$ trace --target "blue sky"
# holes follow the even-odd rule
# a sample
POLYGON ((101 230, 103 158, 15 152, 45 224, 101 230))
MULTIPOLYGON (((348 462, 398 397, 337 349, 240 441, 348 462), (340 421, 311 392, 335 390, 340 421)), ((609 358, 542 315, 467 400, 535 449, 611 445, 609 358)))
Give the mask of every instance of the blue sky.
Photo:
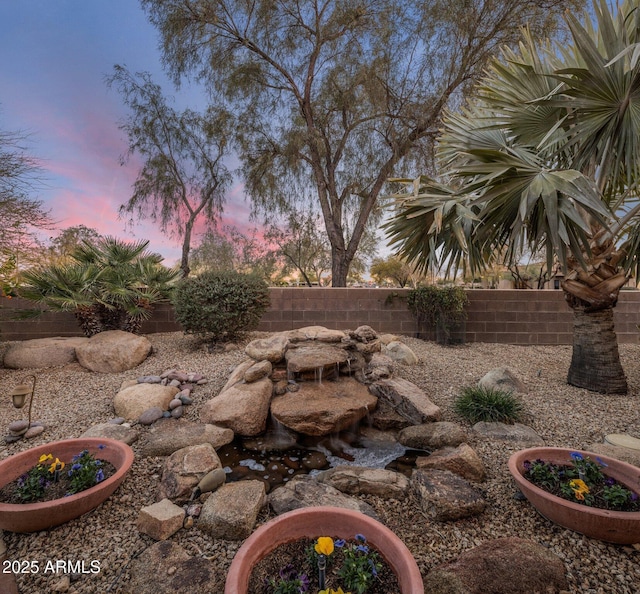
MULTIPOLYGON (((104 78, 112 72, 114 64, 126 65, 131 72, 149 71, 167 94, 174 97, 179 108, 203 108, 207 103, 202 89, 185 84, 177 92, 162 71, 158 46, 159 37, 136 0, 0 0, 0 129, 7 131, 19 130, 30 134, 30 153, 42 161, 46 186, 33 196, 43 200, 60 228, 81 224, 97 229, 101 233, 127 238, 143 238, 151 240, 150 249, 162 253, 170 265, 179 258, 179 242, 162 236, 156 226, 147 221, 126 230, 124 221, 118 219, 118 207, 129 198, 139 165, 134 159, 126 168, 118 163, 127 146, 126 136, 117 126, 127 113, 116 90, 107 88, 104 78)), ((226 222, 243 227, 247 225, 248 207, 243 198, 241 186, 237 184, 229 193, 226 222)))

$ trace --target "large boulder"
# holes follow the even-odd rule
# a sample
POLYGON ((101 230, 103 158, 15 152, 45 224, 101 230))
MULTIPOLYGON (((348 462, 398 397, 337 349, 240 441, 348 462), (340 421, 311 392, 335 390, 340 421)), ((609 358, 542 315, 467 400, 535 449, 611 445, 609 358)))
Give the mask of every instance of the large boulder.
POLYGON ((265 360, 274 363, 281 361, 284 357, 289 341, 286 335, 280 334, 276 334, 270 337, 251 341, 245 348, 245 353, 255 361, 260 361, 265 360))
MULTIPOLYGON (((342 348, 329 345, 307 345, 288 350, 285 356, 287 363, 287 368, 290 373, 320 372, 325 369, 333 368, 347 362, 348 356, 346 351, 342 348)), ((319 380, 323 379, 320 375, 319 380)))
POLYGON ((281 333, 290 341, 295 343, 299 342, 314 341, 328 343, 337 343, 342 341, 347 337, 343 331, 328 329, 322 326, 309 326, 281 333))
POLYGON ((342 492, 352 495, 368 494, 387 499, 401 499, 406 493, 409 487, 409 478, 397 472, 380 468, 372 468, 352 466, 338 466, 329 470, 319 473, 317 477, 318 481, 332 486, 342 492))
POLYGON ((265 378, 251 383, 238 383, 224 390, 217 396, 212 398, 203 405, 200 411, 200 420, 206 423, 210 423, 229 428, 239 435, 248 436, 253 436, 257 435, 265 430, 272 393, 272 383, 270 379, 265 378))
POLYGON ((365 416, 376 407, 377 399, 368 392, 367 388, 352 378, 340 378, 340 381, 327 381, 320 383, 301 383, 299 392, 290 392, 274 398, 271 404, 271 413, 277 421, 296 432, 315 436, 327 435, 345 429, 365 416))
POLYGON ((81 337, 52 337, 39 339, 27 340, 13 344, 8 349, 4 357, 4 367, 18 369, 43 368, 64 365, 76 361, 76 347, 85 343, 90 339, 81 337))
POLYGON ((231 442, 234 436, 232 429, 219 427, 211 424, 195 423, 182 419, 177 422, 171 419, 158 421, 150 431, 142 448, 142 456, 146 457, 155 456, 168 456, 180 449, 199 444, 210 444, 216 449, 231 442))
POLYGON ((441 417, 441 410, 429 398, 424 391, 414 384, 401 378, 379 380, 369 386, 370 391, 379 398, 384 400, 401 416, 407 419, 410 423, 415 425, 430 421, 438 421, 441 417))
POLYGON ((415 469, 411 477, 411 484, 420 502, 422 510, 430 517, 439 521, 450 521, 477 515, 483 512, 486 506, 486 502, 482 494, 463 478, 447 470, 437 470, 415 469))
POLYGON ((116 373, 132 369, 142 363, 151 352, 152 346, 147 338, 119 330, 100 332, 76 347, 76 353, 79 363, 84 367, 92 371, 106 373, 116 373))
POLYGON ((114 407, 116 416, 124 418, 128 420, 137 420, 144 411, 156 407, 167 411, 171 401, 179 391, 179 388, 157 384, 137 384, 119 391, 114 398, 114 407))
POLYGON ((223 485, 208 497, 203 506, 198 522, 198 528, 208 533, 216 539, 242 540, 247 538, 253 530, 259 512, 266 502, 266 494, 264 482, 253 480, 245 480, 223 485))
POLYGON ((194 488, 207 473, 217 468, 221 468, 221 462, 213 446, 209 444, 201 444, 187 447, 179 450, 170 455, 165 462, 158 492, 158 500, 166 499, 184 501, 188 500, 194 488))
POLYGON ((489 592, 496 594, 542 593, 568 591, 569 587, 565 574, 565 567, 563 561, 547 547, 535 542, 515 537, 508 537, 488 541, 470 550, 464 552, 454 561, 432 569, 427 575, 424 581, 425 592, 432 594, 483 594, 489 592))
POLYGON ((429 450, 438 449, 449 446, 456 447, 467 440, 467 436, 466 432, 459 424, 446 421, 441 421, 406 427, 398 434, 398 441, 402 444, 409 448, 429 450))
POLYGON ((406 365, 416 365, 420 361, 411 348, 401 342, 396 340, 397 341, 392 341, 387 344, 383 344, 382 349, 382 353, 398 363, 406 365))
POLYGON ((277 515, 296 509, 320 505, 339 507, 361 512, 377 520, 377 515, 371 506, 357 498, 346 495, 330 485, 322 483, 307 475, 298 475, 284 485, 273 490, 268 496, 268 503, 277 515))
POLYGON ((486 472, 482 461, 474 450, 467 443, 463 443, 456 447, 445 447, 434 452, 429 456, 416 458, 416 468, 448 470, 468 480, 478 482, 484 480, 486 472))
POLYGON ((524 392, 526 389, 523 383, 506 367, 500 367, 490 371, 478 381, 478 385, 487 389, 499 390, 511 393, 516 392, 524 392))

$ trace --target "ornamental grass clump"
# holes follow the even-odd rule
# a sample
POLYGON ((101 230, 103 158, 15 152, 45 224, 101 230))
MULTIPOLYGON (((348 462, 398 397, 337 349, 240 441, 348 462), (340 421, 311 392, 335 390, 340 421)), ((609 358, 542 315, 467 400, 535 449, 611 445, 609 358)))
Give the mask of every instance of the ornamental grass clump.
POLYGON ((595 462, 588 457, 576 452, 571 452, 573 464, 569 465, 556 464, 539 459, 525 461, 523 476, 533 484, 554 495, 575 503, 606 510, 635 512, 640 511, 640 499, 639 495, 613 478, 606 475, 607 464, 597 457, 595 462))
POLYGON ((454 402, 454 411, 473 424, 481 421, 488 422, 501 422, 511 424, 521 419, 524 412, 523 404, 510 392, 479 386, 471 386, 463 389, 454 402))

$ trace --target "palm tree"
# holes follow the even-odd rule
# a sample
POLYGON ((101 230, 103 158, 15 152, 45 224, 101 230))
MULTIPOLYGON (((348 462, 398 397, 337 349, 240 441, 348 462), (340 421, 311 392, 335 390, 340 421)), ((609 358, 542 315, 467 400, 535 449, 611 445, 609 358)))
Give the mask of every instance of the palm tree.
POLYGON ((169 269, 163 266, 161 256, 147 251, 148 240, 129 243, 113 237, 103 237, 92 243, 85 241, 72 252, 70 264, 50 266, 46 268, 27 271, 23 276, 24 283, 19 292, 20 296, 40 303, 55 311, 73 311, 85 335, 92 336, 103 331, 117 329, 132 332, 139 332, 143 321, 150 317, 154 304, 167 297, 170 285, 180 274, 179 269, 169 269))
POLYGON ((571 35, 569 44, 554 47, 535 41, 526 31, 517 50, 504 49, 501 58, 492 61, 472 101, 461 114, 447 113, 438 149, 439 165, 448 174, 438 182, 426 177, 417 178, 407 190, 396 195, 398 208, 386 228, 393 245, 398 246, 400 255, 425 270, 435 262, 450 272, 468 264, 472 270, 481 270, 497 258, 506 265, 515 263, 523 251, 546 253, 549 270, 557 257, 566 274, 562 289, 574 315, 573 355, 568 375, 569 384, 604 393, 626 393, 627 386, 613 325, 613 311, 619 292, 633 270, 638 278, 640 245, 640 202, 638 192, 640 177, 640 0, 627 0, 614 15, 604 0, 594 4, 595 17, 581 22, 569 13, 565 16, 571 35))

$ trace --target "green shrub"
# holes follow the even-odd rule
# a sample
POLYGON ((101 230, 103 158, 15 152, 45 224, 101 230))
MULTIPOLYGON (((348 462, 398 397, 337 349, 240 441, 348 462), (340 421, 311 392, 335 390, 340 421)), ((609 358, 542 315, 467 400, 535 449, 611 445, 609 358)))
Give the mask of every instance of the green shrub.
POLYGON ((214 271, 204 273, 197 277, 184 279, 177 287, 172 297, 177 321, 183 326, 185 332, 198 335, 216 342, 239 339, 244 333, 257 327, 262 316, 270 304, 268 287, 264 280, 256 276, 243 274, 233 271, 214 271))
POLYGON ((461 393, 454 402, 454 410, 461 416, 472 423, 483 421, 488 422, 501 422, 511 424, 520 419, 524 411, 523 405, 512 393, 495 389, 478 386, 472 386, 463 389, 461 393))
POLYGON ((420 326, 434 327, 442 333, 442 339, 437 341, 446 344, 452 343, 451 336, 456 326, 461 324, 467 317, 466 307, 468 300, 465 290, 461 287, 439 287, 432 285, 424 285, 411 290, 407 296, 407 307, 416 318, 420 326))

